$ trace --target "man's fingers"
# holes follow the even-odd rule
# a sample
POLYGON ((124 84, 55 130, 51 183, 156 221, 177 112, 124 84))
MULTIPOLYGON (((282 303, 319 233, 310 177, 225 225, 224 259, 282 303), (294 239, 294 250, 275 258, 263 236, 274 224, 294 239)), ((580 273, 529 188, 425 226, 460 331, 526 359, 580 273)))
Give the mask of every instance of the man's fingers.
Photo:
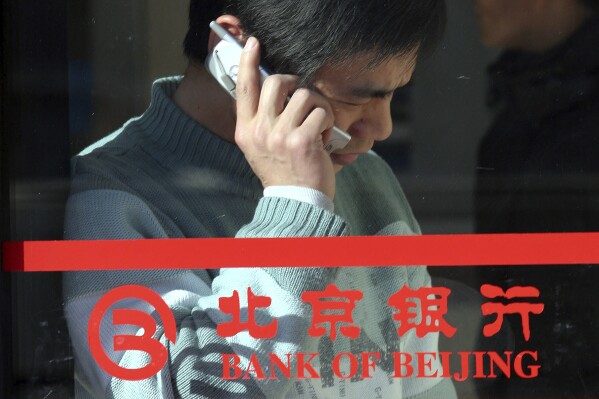
POLYGON ((282 113, 286 106, 287 100, 296 89, 298 78, 292 75, 272 75, 265 80, 261 88, 260 101, 258 112, 270 118, 276 118, 282 113))
POLYGON ((334 124, 334 120, 329 112, 325 108, 321 107, 316 107, 309 113, 302 125, 306 132, 318 132, 319 136, 314 137, 321 147, 323 142, 329 138, 329 134, 324 138, 322 134, 328 131, 333 128, 334 124))
POLYGON ((251 36, 247 41, 241 56, 237 80, 236 90, 237 110, 237 119, 243 122, 251 120, 257 112, 260 95, 260 74, 259 70, 260 54, 259 41, 251 36))
POLYGON ((291 98, 285 112, 290 123, 293 127, 302 125, 310 113, 316 108, 321 108, 323 109, 332 122, 334 119, 332 108, 327 100, 319 94, 307 89, 302 88, 296 91, 291 98))

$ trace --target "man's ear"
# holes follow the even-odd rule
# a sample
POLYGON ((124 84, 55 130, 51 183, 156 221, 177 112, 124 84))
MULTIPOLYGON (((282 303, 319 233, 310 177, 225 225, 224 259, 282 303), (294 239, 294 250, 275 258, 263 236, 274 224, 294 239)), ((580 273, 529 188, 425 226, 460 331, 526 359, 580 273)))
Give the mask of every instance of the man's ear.
MULTIPOLYGON (((246 38, 245 40, 244 32, 241 26, 241 21, 236 17, 232 15, 223 15, 217 18, 216 21, 219 25, 225 29, 236 39, 244 46, 246 38)), ((210 53, 216 45, 221 39, 213 30, 210 33, 208 44, 208 52, 210 53)))

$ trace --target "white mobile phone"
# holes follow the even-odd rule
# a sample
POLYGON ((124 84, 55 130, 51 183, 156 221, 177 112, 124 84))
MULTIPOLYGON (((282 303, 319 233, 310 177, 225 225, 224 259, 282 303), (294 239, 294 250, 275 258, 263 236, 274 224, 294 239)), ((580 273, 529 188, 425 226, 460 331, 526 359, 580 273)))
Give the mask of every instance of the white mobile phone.
MULTIPOLYGON (((215 21, 211 21, 210 27, 222 40, 216 45, 212 53, 207 56, 205 63, 206 67, 223 88, 235 99, 235 93, 238 69, 243 48, 240 43, 215 21)), ((330 153, 336 150, 344 148, 351 139, 350 135, 337 127, 333 127, 333 131, 330 139, 324 146, 325 151, 330 153)), ((261 84, 269 75, 264 68, 259 67, 261 75, 261 84)))

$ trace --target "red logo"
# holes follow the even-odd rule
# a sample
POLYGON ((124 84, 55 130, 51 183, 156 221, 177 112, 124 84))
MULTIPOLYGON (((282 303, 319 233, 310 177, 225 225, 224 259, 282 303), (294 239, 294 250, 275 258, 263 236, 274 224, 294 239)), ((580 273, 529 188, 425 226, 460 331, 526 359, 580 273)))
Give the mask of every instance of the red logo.
POLYGON ((112 323, 119 325, 134 325, 143 328, 144 332, 142 336, 130 335, 117 335, 113 337, 113 350, 118 351, 136 350, 146 352, 150 356, 151 360, 147 365, 141 368, 133 369, 124 368, 112 361, 105 353, 100 338, 100 327, 102 319, 109 307, 121 300, 131 298, 139 299, 153 306, 163 322, 165 336, 172 343, 176 343, 176 323, 172 312, 164 301, 158 294, 146 287, 135 285, 126 285, 114 289, 108 292, 98 301, 91 314, 88 324, 88 343, 92 355, 101 368, 114 377, 125 380, 141 380, 149 378, 158 373, 164 366, 168 357, 167 350, 161 342, 153 337, 157 328, 156 321, 151 315, 136 309, 115 309, 112 313, 112 323))

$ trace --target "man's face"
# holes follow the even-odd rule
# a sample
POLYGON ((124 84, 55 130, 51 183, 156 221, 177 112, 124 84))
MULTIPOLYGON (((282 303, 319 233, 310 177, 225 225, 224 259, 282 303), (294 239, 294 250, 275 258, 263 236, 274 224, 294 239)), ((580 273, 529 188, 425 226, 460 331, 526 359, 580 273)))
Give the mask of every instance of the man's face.
POLYGON ((477 17, 481 32, 481 38, 484 44, 490 47, 494 47, 508 49, 518 49, 523 47, 530 39, 530 28, 531 24, 537 16, 538 4, 537 0, 475 0, 475 8, 477 17))
POLYGON ((411 79, 416 63, 417 49, 409 54, 392 58, 373 68, 369 67, 370 58, 366 55, 358 56, 348 65, 324 66, 317 75, 313 85, 315 89, 328 99, 333 108, 336 126, 350 134, 352 138, 345 148, 334 152, 331 156, 337 173, 344 166, 349 164, 356 160, 359 155, 364 153, 371 149, 375 141, 379 141, 387 139, 391 133, 392 123, 390 105, 393 93, 397 89, 406 85, 411 79))

